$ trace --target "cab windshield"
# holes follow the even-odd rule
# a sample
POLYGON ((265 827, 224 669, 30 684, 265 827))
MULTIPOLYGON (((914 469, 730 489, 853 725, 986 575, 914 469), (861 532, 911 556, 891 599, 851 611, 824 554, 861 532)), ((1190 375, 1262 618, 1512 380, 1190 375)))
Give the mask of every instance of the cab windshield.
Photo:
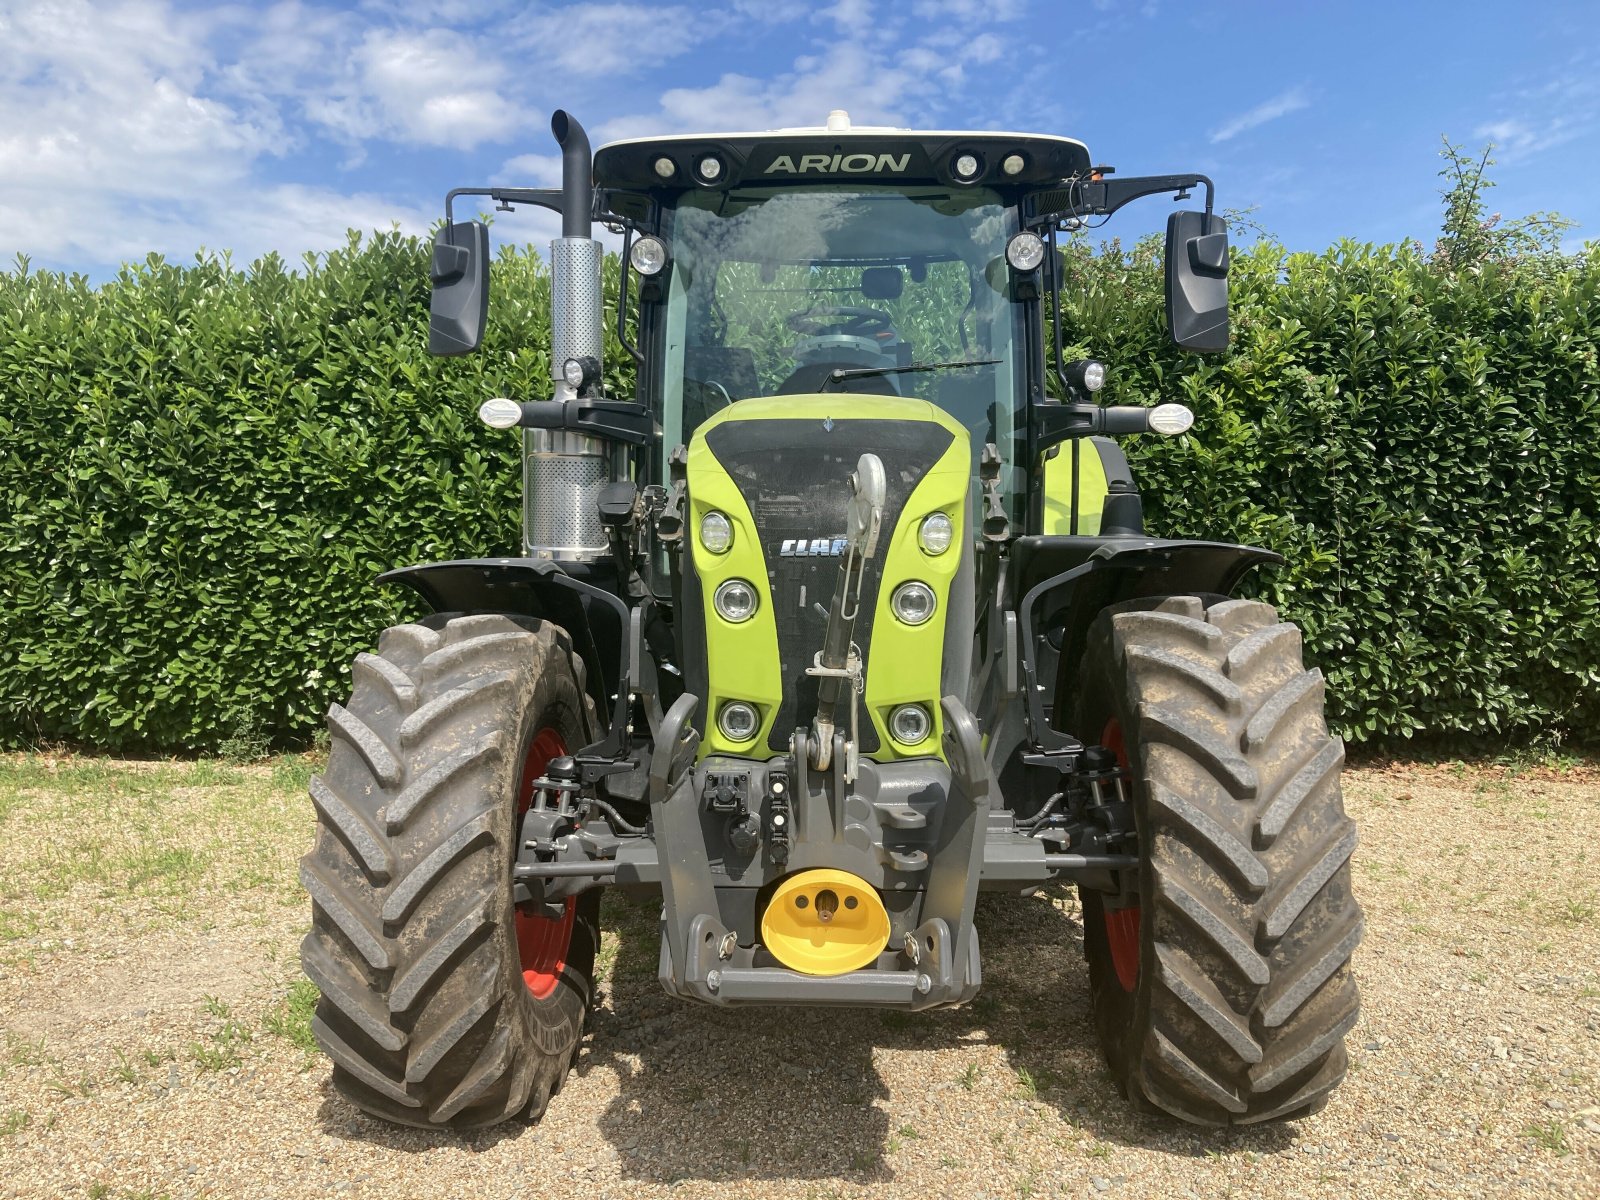
POLYGON ((688 441, 697 425, 724 407, 750 397, 808 393, 885 394, 920 397, 946 410, 970 431, 974 461, 986 442, 996 442, 1008 464, 1012 460, 1017 416, 1025 390, 1022 306, 1011 302, 1003 248, 1016 227, 1016 213, 988 189, 851 187, 687 193, 667 215, 664 229, 672 248, 672 266, 661 325, 664 450, 688 441), (934 368, 907 372, 891 370, 909 365, 934 368))

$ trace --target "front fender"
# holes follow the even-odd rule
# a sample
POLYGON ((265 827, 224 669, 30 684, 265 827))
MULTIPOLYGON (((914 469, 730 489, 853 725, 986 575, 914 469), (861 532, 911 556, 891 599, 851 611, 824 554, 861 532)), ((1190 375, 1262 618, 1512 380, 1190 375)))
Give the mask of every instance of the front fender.
POLYGON ((1127 537, 1077 537, 1034 535, 1018 538, 1012 549, 1011 595, 1018 614, 1021 658, 1028 685, 1026 697, 1029 723, 1037 743, 1046 745, 1067 740, 1048 726, 1040 705, 1040 691, 1054 695, 1056 712, 1065 711, 1063 686, 1076 678, 1091 622, 1107 606, 1146 596, 1204 593, 1230 596, 1246 573, 1257 565, 1282 563, 1282 556, 1267 549, 1216 542, 1127 537))
POLYGON ((585 668, 585 684, 601 715, 611 712, 611 698, 627 691, 629 607, 614 593, 569 576, 556 562, 524 558, 495 558, 436 562, 395 569, 379 575, 376 582, 406 586, 418 594, 433 612, 504 613, 548 620, 567 631, 585 668))

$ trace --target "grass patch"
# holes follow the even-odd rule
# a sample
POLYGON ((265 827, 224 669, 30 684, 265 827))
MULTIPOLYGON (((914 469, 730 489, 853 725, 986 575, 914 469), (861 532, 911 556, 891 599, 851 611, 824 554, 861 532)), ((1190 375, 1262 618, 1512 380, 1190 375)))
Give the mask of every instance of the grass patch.
POLYGON ((291 983, 285 997, 263 1017, 263 1026, 268 1032, 286 1040, 306 1052, 315 1052, 316 1044, 311 1028, 311 1022, 319 995, 318 989, 310 980, 302 977, 291 983))
POLYGON ((32 1120, 31 1113, 22 1109, 13 1109, 0 1116, 0 1137, 14 1136, 30 1125, 32 1120))
POLYGON ((140 846, 132 853, 112 864, 111 870, 120 877, 128 890, 170 892, 188 888, 204 873, 208 861, 203 853, 187 847, 140 846))
POLYGON ((205 1041, 192 1043, 189 1048, 191 1058, 201 1072, 221 1072, 242 1064, 242 1047, 254 1040, 251 1029, 232 1017, 231 1007, 216 996, 206 995, 203 1002, 205 1013, 221 1022, 205 1041))
POLYGON ((44 1065, 48 1060, 46 1053, 46 1044, 43 1038, 32 1040, 19 1037, 7 1031, 6 1036, 6 1057, 11 1066, 34 1067, 44 1065))
POLYGON ((118 1063, 111 1071, 112 1076, 119 1081, 126 1084, 133 1084, 138 1082, 139 1075, 137 1069, 120 1048, 114 1052, 118 1063))
POLYGON ((308 754, 281 758, 275 762, 271 771, 271 780, 274 788, 295 793, 305 792, 312 776, 322 769, 326 761, 325 756, 308 754))
POLYGON ((1596 893, 1590 892, 1586 896, 1564 901, 1557 915, 1560 919, 1572 924, 1588 924, 1594 921, 1600 909, 1600 903, 1597 899, 1596 893))
POLYGON ((97 1090, 96 1082, 86 1072, 76 1080, 71 1080, 62 1075, 48 1081, 46 1085, 51 1091, 64 1098, 89 1097, 97 1090))
POLYGON ((0 907, 0 942, 14 941, 32 936, 38 932, 39 923, 36 917, 26 911, 0 907))
POLYGON ((1562 1124, 1554 1120, 1535 1123, 1525 1128, 1524 1135, 1546 1150, 1558 1156, 1566 1156, 1571 1151, 1566 1139, 1566 1131, 1562 1124))
POLYGON ((132 762, 85 757, 21 754, 0 756, 0 806, 10 817, 0 828, 0 852, 8 866, 0 880, 0 947, 52 927, 72 937, 72 913, 46 915, 40 908, 68 897, 86 901, 85 914, 93 911, 96 899, 115 900, 124 912, 168 924, 215 912, 222 898, 257 890, 280 904, 302 903, 294 862, 310 842, 314 822, 303 784, 316 760, 306 755, 285 756, 261 767, 238 767, 213 759, 184 762, 132 762))

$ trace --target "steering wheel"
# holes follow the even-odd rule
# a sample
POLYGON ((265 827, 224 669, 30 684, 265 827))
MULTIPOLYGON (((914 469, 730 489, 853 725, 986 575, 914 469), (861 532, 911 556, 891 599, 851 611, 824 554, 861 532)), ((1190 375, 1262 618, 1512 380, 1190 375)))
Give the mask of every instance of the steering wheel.
POLYGON ((871 337, 893 328, 893 316, 886 311, 868 307, 844 306, 830 306, 814 308, 790 315, 785 322, 790 330, 803 335, 842 335, 860 337, 871 337))

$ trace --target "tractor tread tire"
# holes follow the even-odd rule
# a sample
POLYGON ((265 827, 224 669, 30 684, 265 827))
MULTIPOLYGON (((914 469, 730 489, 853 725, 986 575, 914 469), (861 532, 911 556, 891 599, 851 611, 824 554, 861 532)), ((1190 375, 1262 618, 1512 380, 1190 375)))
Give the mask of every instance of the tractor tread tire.
MULTIPOLYGON (((1221 1126, 1290 1119, 1318 1110, 1346 1073, 1344 1038, 1357 1021, 1360 1005, 1349 962, 1362 934, 1362 914, 1351 890, 1349 860, 1358 840, 1338 789, 1344 749, 1323 723, 1323 676, 1302 666, 1299 631, 1264 603, 1234 600, 1211 604, 1192 596, 1139 601, 1106 610, 1090 633, 1085 679, 1118 694, 1103 708, 1120 719, 1131 760, 1141 852, 1139 973, 1133 994, 1124 992, 1111 965, 1105 936, 1086 937, 1097 1023, 1113 1070, 1130 1098, 1194 1123, 1221 1126)), ((1104 900, 1096 895, 1085 916, 1102 917, 1104 900)))
POLYGON ((302 968, 320 993, 311 1030, 332 1063, 335 1087, 356 1106, 385 1120, 425 1128, 478 1129, 523 1113, 537 1119, 574 1061, 592 994, 593 959, 597 940, 597 892, 579 896, 565 968, 553 992, 537 1001, 523 981, 513 921, 510 868, 517 834, 514 807, 523 750, 536 722, 557 728, 573 750, 595 730, 595 711, 567 634, 551 624, 496 615, 445 616, 385 630, 377 654, 358 654, 352 666, 353 696, 329 709, 330 753, 326 770, 308 785, 317 820, 317 844, 301 862, 300 877, 313 902, 313 921, 301 949, 302 968))

